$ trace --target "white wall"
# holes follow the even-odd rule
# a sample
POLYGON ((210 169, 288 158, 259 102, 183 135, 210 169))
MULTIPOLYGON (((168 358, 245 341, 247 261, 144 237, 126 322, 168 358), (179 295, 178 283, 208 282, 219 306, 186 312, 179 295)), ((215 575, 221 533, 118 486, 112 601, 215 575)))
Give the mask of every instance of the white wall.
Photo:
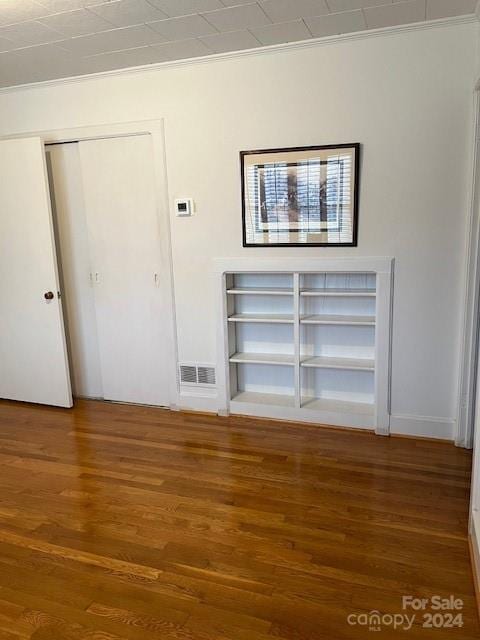
POLYGON ((170 197, 191 196, 196 200, 197 214, 191 219, 172 218, 172 239, 180 360, 215 362, 215 299, 211 275, 211 258, 234 256, 394 256, 396 260, 393 355, 392 430, 449 437, 453 431, 456 402, 465 238, 472 141, 472 96, 476 67, 476 23, 409 31, 361 39, 348 39, 332 44, 87 80, 69 84, 15 90, 0 94, 0 135, 120 121, 165 118, 170 197), (244 249, 241 245, 240 185, 238 151, 247 149, 359 141, 363 144, 358 248, 244 249))

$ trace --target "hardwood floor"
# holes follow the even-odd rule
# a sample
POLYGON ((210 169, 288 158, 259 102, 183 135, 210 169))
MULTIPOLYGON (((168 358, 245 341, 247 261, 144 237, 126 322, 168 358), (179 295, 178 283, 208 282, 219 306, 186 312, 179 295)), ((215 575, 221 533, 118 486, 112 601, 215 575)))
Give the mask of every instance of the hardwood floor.
POLYGON ((74 411, 0 402, 0 640, 116 640, 121 639, 222 640, 339 640, 375 637, 360 617, 374 609, 383 614, 418 613, 411 630, 394 630, 387 617, 383 622, 380 638, 478 638, 479 631, 467 541, 468 482, 471 454, 446 443, 375 437, 368 433, 326 429, 236 417, 224 418, 79 400, 74 411), (422 611, 402 611, 402 596, 451 596, 463 599, 463 628, 422 629, 422 611))

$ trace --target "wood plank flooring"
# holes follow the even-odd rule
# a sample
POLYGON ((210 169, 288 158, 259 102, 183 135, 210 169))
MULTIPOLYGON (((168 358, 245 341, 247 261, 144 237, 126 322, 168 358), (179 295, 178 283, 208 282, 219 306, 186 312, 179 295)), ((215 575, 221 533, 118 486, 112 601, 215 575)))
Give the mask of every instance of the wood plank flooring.
POLYGON ((72 411, 0 401, 0 640, 159 640, 343 640, 376 637, 367 625, 347 623, 374 609, 383 614, 402 614, 402 595, 455 597, 463 599, 463 628, 423 629, 421 611, 408 632, 383 623, 379 638, 478 639, 479 631, 467 541, 467 524, 470 453, 445 443, 376 437, 369 433, 336 430, 236 417, 225 418, 79 400, 72 411))

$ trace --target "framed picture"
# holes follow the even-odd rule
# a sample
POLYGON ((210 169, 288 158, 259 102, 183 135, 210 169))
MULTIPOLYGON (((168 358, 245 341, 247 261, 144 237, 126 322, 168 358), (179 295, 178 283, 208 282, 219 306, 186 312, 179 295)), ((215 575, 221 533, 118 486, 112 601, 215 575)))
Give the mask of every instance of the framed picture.
POLYGON ((248 151, 240 151, 242 192, 243 247, 274 246, 356 246, 358 221, 358 184, 360 143, 248 151))

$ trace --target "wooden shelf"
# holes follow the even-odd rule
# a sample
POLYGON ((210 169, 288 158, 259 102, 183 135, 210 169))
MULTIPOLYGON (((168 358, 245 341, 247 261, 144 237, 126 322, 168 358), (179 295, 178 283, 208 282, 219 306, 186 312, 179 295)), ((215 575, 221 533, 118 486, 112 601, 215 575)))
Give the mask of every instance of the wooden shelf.
POLYGON ((300 296, 319 296, 323 297, 327 296, 338 297, 376 297, 376 289, 354 289, 314 288, 305 288, 300 291, 300 296))
POLYGON ((374 371, 374 359, 343 358, 322 356, 310 357, 302 357, 301 364, 302 367, 346 370, 363 371, 374 371))
POLYGON ((343 401, 331 399, 311 398, 304 398, 302 405, 303 410, 304 409, 321 412, 327 412, 349 414, 355 414, 369 416, 374 415, 374 404, 343 401))
POLYGON ((303 315, 301 318, 301 324, 312 324, 335 325, 358 326, 375 326, 375 316, 358 316, 336 315, 324 315, 303 315))
POLYGON ((294 318, 293 314, 258 314, 240 313, 228 317, 228 322, 244 322, 263 323, 286 324, 294 324, 294 318))
POLYGON ((294 355, 286 354, 277 354, 255 353, 236 353, 229 357, 230 363, 249 364, 263 364, 283 366, 286 365, 294 365, 294 355))
POLYGON ((227 294, 234 295, 265 295, 280 296, 293 295, 293 288, 279 288, 247 287, 239 287, 235 288, 227 289, 227 294))
POLYGON ((234 403, 254 404, 269 405, 287 407, 294 407, 294 396, 282 394, 271 394, 256 392, 242 391, 232 398, 231 402, 234 403))

